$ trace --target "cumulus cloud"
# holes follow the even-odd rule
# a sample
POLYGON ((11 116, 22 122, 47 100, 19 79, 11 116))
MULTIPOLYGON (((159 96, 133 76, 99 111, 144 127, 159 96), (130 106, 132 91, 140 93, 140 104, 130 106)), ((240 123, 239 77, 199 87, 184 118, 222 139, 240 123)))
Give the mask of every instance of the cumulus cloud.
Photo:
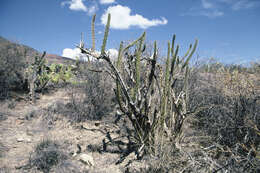
POLYGON ((100 0, 100 2, 99 0, 100 4, 110 4, 115 2, 115 0, 100 0))
POLYGON ((97 12, 95 11, 98 11, 98 7, 97 4, 95 4, 89 7, 87 13, 88 11, 88 15, 92 16, 93 15, 97 12))
POLYGON ((109 48, 108 53, 111 59, 113 59, 113 60, 117 59, 118 55, 118 50, 116 49, 110 49, 109 48))
POLYGON ((112 6, 108 8, 101 18, 101 21, 103 25, 106 25, 108 13, 109 14, 110 12, 111 16, 111 22, 110 24, 111 28, 118 29, 128 29, 133 26, 134 26, 145 29, 150 27, 160 25, 164 25, 168 23, 167 19, 163 18, 163 17, 160 19, 154 19, 150 20, 146 18, 145 18, 141 15, 137 14, 133 15, 131 15, 131 10, 130 8, 126 6, 116 5, 117 6, 112 6))
POLYGON ((63 6, 67 4, 69 5, 69 9, 76 11, 85 11, 86 13, 87 9, 87 8, 84 4, 82 0, 72 0, 70 1, 66 1, 61 3, 62 5, 63 6))
POLYGON ((77 60, 77 59, 85 61, 87 60, 87 56, 81 53, 80 49, 78 48, 70 49, 72 48, 65 48, 64 50, 63 48, 62 56, 65 57, 72 59, 77 60))
POLYGON ((88 15, 92 15, 95 14, 98 9, 98 7, 96 3, 95 2, 93 3, 89 7, 85 6, 86 5, 82 2, 85 0, 68 0, 70 1, 65 1, 61 3, 62 6, 69 5, 69 9, 75 11, 82 11, 87 12, 88 15))
POLYGON ((64 50, 63 48, 62 56, 65 57, 73 59, 75 59, 79 58, 80 55, 81 57, 81 53, 79 48, 69 49, 71 48, 65 48, 64 50))
MULTIPOLYGON (((75 48, 73 49, 69 48, 65 48, 64 50, 63 48, 62 56, 65 57, 76 60, 78 59, 83 61, 87 61, 88 59, 88 57, 86 55, 82 54, 79 48, 75 48)), ((118 55, 118 50, 114 49, 110 49, 105 53, 107 53, 112 60, 113 60, 117 59, 118 55)), ((95 54, 99 56, 100 55, 100 51, 96 51, 95 54)), ((95 59, 94 58, 90 56, 89 57, 91 61, 95 59)))

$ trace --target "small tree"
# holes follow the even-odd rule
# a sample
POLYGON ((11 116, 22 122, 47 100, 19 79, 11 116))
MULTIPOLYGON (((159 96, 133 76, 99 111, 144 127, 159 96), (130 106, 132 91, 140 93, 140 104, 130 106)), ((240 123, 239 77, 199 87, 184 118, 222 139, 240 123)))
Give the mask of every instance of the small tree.
POLYGON ((187 117, 188 113, 186 107, 188 99, 187 85, 190 68, 189 68, 188 64, 192 56, 196 49, 198 41, 196 41, 193 47, 191 44, 187 52, 182 58, 178 55, 179 45, 175 46, 175 35, 173 36, 172 43, 168 42, 168 50, 166 62, 164 66, 158 63, 158 53, 156 41, 154 43, 154 49, 152 57, 144 57, 145 46, 144 42, 145 38, 145 32, 136 40, 125 46, 121 41, 117 61, 113 62, 105 51, 109 30, 111 17, 109 13, 100 55, 95 52, 95 43, 94 28, 95 16, 93 17, 92 24, 92 40, 93 44, 91 49, 84 48, 84 44, 81 43, 79 47, 82 53, 93 57, 97 60, 103 60, 108 64, 109 68, 108 72, 114 80, 116 85, 116 89, 115 93, 121 112, 128 117, 133 127, 135 132, 131 139, 134 144, 135 144, 137 153, 140 157, 145 153, 154 153, 154 147, 156 142, 159 137, 164 137, 171 140, 176 140, 181 130, 184 119, 187 117), (184 80, 184 87, 177 91, 176 88, 176 80, 184 80), (134 53, 130 54, 128 50, 133 47, 135 48, 134 53))

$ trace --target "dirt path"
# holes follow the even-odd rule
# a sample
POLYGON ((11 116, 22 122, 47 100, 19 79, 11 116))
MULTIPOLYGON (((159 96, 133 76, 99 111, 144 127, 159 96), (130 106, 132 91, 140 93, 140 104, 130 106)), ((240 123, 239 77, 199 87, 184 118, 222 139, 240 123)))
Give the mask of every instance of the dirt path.
MULTIPOLYGON (((98 123, 94 122, 88 122, 77 124, 73 124, 61 115, 52 115, 47 118, 42 110, 54 105, 58 102, 66 103, 69 99, 64 89, 60 89, 57 91, 41 96, 35 105, 31 105, 25 101, 17 102, 15 108, 12 109, 8 108, 8 103, 0 103, 0 173, 9 172, 13 173, 24 172, 42 172, 35 169, 28 170, 16 169, 16 168, 27 164, 31 154, 33 153, 35 146, 45 139, 49 139, 57 141, 68 154, 71 154, 70 160, 74 167, 64 169, 65 172, 82 172, 87 169, 89 169, 89 167, 78 161, 77 156, 72 156, 80 146, 82 150, 81 153, 85 153, 93 157, 95 165, 91 167, 90 172, 120 172, 120 166, 114 164, 119 158, 119 154, 115 153, 101 153, 88 146, 96 146, 100 148, 102 146, 102 142, 106 137, 105 132, 115 130, 115 127, 101 122, 98 123)), ((115 133, 113 137, 117 137, 115 133)), ((51 171, 55 172, 59 169, 51 171)))

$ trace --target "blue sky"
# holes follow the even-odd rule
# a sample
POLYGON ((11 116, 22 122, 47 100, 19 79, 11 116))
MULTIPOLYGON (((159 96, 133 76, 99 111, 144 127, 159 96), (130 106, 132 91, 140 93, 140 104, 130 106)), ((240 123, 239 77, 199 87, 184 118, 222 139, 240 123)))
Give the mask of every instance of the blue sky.
POLYGON ((181 54, 185 51, 190 43, 194 43, 194 39, 198 38, 199 42, 199 46, 196 52, 201 58, 208 58, 213 57, 222 62, 229 63, 244 63, 244 62, 260 60, 260 0, 152 0, 0 0, 0 35, 6 38, 32 47, 40 51, 46 50, 48 53, 61 55, 74 56, 78 53, 74 45, 79 42, 81 32, 84 32, 85 44, 89 48, 91 44, 90 31, 91 18, 94 13, 97 13, 96 24, 96 29, 97 47, 99 47, 102 41, 105 20, 107 13, 111 13, 112 17, 108 46, 111 51, 118 48, 121 40, 133 40, 139 36, 143 31, 147 31, 147 40, 150 41, 158 40, 163 55, 168 40, 171 40, 173 34, 177 34, 177 42, 181 47, 181 54))

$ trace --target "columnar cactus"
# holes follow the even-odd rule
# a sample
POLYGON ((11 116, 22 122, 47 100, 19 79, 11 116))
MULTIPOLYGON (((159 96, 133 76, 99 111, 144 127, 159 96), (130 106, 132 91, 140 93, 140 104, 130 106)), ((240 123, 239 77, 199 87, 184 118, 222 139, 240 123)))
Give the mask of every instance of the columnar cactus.
MULTIPOLYGON (((145 31, 141 37, 124 47, 123 42, 121 42, 118 55, 118 58, 115 65, 110 58, 105 52, 111 17, 109 13, 100 55, 93 54, 93 50, 78 46, 84 54, 96 58, 97 60, 102 59, 106 61, 110 68, 110 74, 112 74, 116 83, 116 96, 120 109, 129 119, 134 127, 135 133, 134 139, 138 147, 137 150, 140 155, 142 151, 149 152, 154 152, 154 145, 159 131, 160 135, 174 140, 180 132, 184 120, 187 115, 186 105, 188 93, 187 91, 187 87, 189 68, 188 64, 192 56, 196 49, 198 41, 196 41, 193 47, 191 44, 186 54, 182 58, 178 56, 179 45, 177 45, 175 50, 175 35, 173 36, 172 43, 168 42, 168 52, 165 66, 157 62, 158 56, 157 45, 154 41, 154 49, 152 57, 144 57, 143 52, 145 48, 144 39, 145 41, 145 31), (176 80, 179 80, 180 77, 184 82, 184 86, 180 93, 175 90, 176 80), (129 52, 130 47, 135 47, 135 51, 132 55, 129 52), (163 73, 163 67, 165 68, 163 73)), ((94 24, 92 19, 92 31, 94 31, 94 24)), ((92 32, 92 36, 94 39, 94 32, 92 32)))
POLYGON ((44 57, 46 54, 46 52, 45 52, 41 55, 43 56, 35 56, 34 61, 29 66, 27 71, 28 73, 28 77, 30 93, 29 94, 30 101, 34 104, 36 99, 35 92, 39 87, 47 84, 42 75, 44 72, 45 74, 45 67, 44 67, 46 62, 44 58, 44 57), (38 77, 41 75, 42 78, 38 77))

